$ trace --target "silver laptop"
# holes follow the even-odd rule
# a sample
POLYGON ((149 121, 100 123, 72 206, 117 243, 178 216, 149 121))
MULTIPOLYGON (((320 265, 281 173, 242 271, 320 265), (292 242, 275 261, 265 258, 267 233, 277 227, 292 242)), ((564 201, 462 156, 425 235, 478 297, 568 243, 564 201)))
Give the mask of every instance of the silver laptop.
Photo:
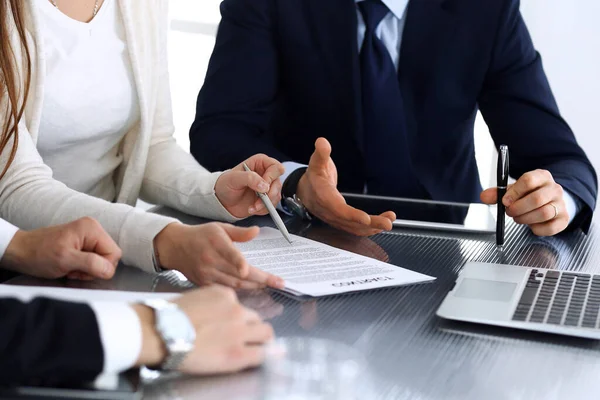
POLYGON ((437 315, 446 319, 559 334, 595 339, 600 339, 599 317, 600 303, 600 275, 495 264, 477 263, 467 263, 460 274, 453 289, 447 296, 438 310, 437 315))

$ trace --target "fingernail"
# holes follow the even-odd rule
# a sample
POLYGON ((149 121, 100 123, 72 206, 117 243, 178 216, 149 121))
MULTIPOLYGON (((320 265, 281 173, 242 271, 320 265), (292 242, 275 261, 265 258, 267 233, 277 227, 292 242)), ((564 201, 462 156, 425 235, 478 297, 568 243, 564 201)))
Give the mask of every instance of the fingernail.
POLYGON ((514 201, 513 200, 511 196, 505 196, 504 201, 505 206, 509 206, 513 204, 514 201))
POLYGON ((104 268, 104 276, 109 277, 111 275, 112 271, 112 265, 109 264, 111 263, 107 263, 104 268))
POLYGON ((285 287, 285 281, 282 279, 280 278, 276 280, 276 287, 279 289, 284 289, 285 287))
POLYGON ((253 206, 249 207, 249 211, 248 209, 249 214, 254 214, 256 212, 256 208, 253 206))
POLYGON ((269 186, 266 182, 263 182, 259 183, 258 187, 261 192, 268 192, 269 188, 269 186))

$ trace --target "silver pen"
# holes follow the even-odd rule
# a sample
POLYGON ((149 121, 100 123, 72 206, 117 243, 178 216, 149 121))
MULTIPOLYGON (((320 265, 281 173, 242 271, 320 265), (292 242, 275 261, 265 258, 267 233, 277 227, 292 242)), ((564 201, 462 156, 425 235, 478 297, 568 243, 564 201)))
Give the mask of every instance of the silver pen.
MULTIPOLYGON (((292 241, 289 233, 285 225, 277 211, 266 194, 258 192, 256 192, 259 197, 262 201, 267 209, 273 221, 281 233, 288 242, 292 245, 292 241)), ((248 172, 252 172, 252 170, 243 162, 244 169, 248 172)))

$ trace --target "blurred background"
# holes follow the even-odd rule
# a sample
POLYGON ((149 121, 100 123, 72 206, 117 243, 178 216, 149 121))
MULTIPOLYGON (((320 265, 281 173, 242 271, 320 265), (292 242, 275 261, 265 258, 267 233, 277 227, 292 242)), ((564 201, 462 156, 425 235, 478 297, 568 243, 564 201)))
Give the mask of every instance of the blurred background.
MULTIPOLYGON (((521 0, 522 12, 531 32, 535 45, 542 55, 546 71, 563 115, 575 132, 578 140, 586 151, 596 169, 600 172, 600 131, 598 121, 600 114, 600 16, 600 0, 521 0)), ((202 86, 220 17, 219 8, 220 0, 170 0, 172 22, 169 42, 171 79, 177 140, 185 149, 189 149, 188 131, 194 117, 197 92, 202 86)), ((476 127, 476 149, 482 184, 488 186, 495 184, 495 150, 484 122, 479 118, 476 127)))

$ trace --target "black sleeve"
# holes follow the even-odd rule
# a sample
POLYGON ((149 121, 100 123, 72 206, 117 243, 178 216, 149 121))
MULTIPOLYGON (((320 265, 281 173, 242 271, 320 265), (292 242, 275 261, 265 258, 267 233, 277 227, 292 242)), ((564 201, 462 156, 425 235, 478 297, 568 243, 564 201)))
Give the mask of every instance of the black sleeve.
POLYGON ((597 196, 597 181, 596 172, 584 152, 578 144, 572 131, 560 114, 542 65, 540 54, 536 50, 520 12, 518 0, 504 0, 505 5, 500 16, 491 63, 479 101, 479 106, 489 128, 496 145, 505 144, 509 146, 511 162, 511 176, 518 178, 526 172, 541 168, 549 170, 553 175, 555 180, 580 200, 582 207, 578 216, 572 223, 571 228, 582 228, 585 232, 589 228, 597 196))
POLYGON ((4 386, 29 384, 34 385, 53 385, 68 382, 81 382, 92 381, 101 373, 103 366, 103 352, 99 330, 94 312, 88 305, 40 298, 26 304, 14 299, 0 299, 0 385, 4 386))
POLYGON ((263 153, 282 161, 290 161, 290 158, 277 149, 270 138, 266 134, 279 88, 279 78, 277 50, 273 32, 274 18, 272 14, 274 10, 271 0, 224 0, 221 6, 222 19, 219 26, 215 47, 210 61, 206 78, 198 97, 195 120, 190 131, 190 150, 199 163, 211 171, 222 170, 233 167, 254 154, 263 153))

